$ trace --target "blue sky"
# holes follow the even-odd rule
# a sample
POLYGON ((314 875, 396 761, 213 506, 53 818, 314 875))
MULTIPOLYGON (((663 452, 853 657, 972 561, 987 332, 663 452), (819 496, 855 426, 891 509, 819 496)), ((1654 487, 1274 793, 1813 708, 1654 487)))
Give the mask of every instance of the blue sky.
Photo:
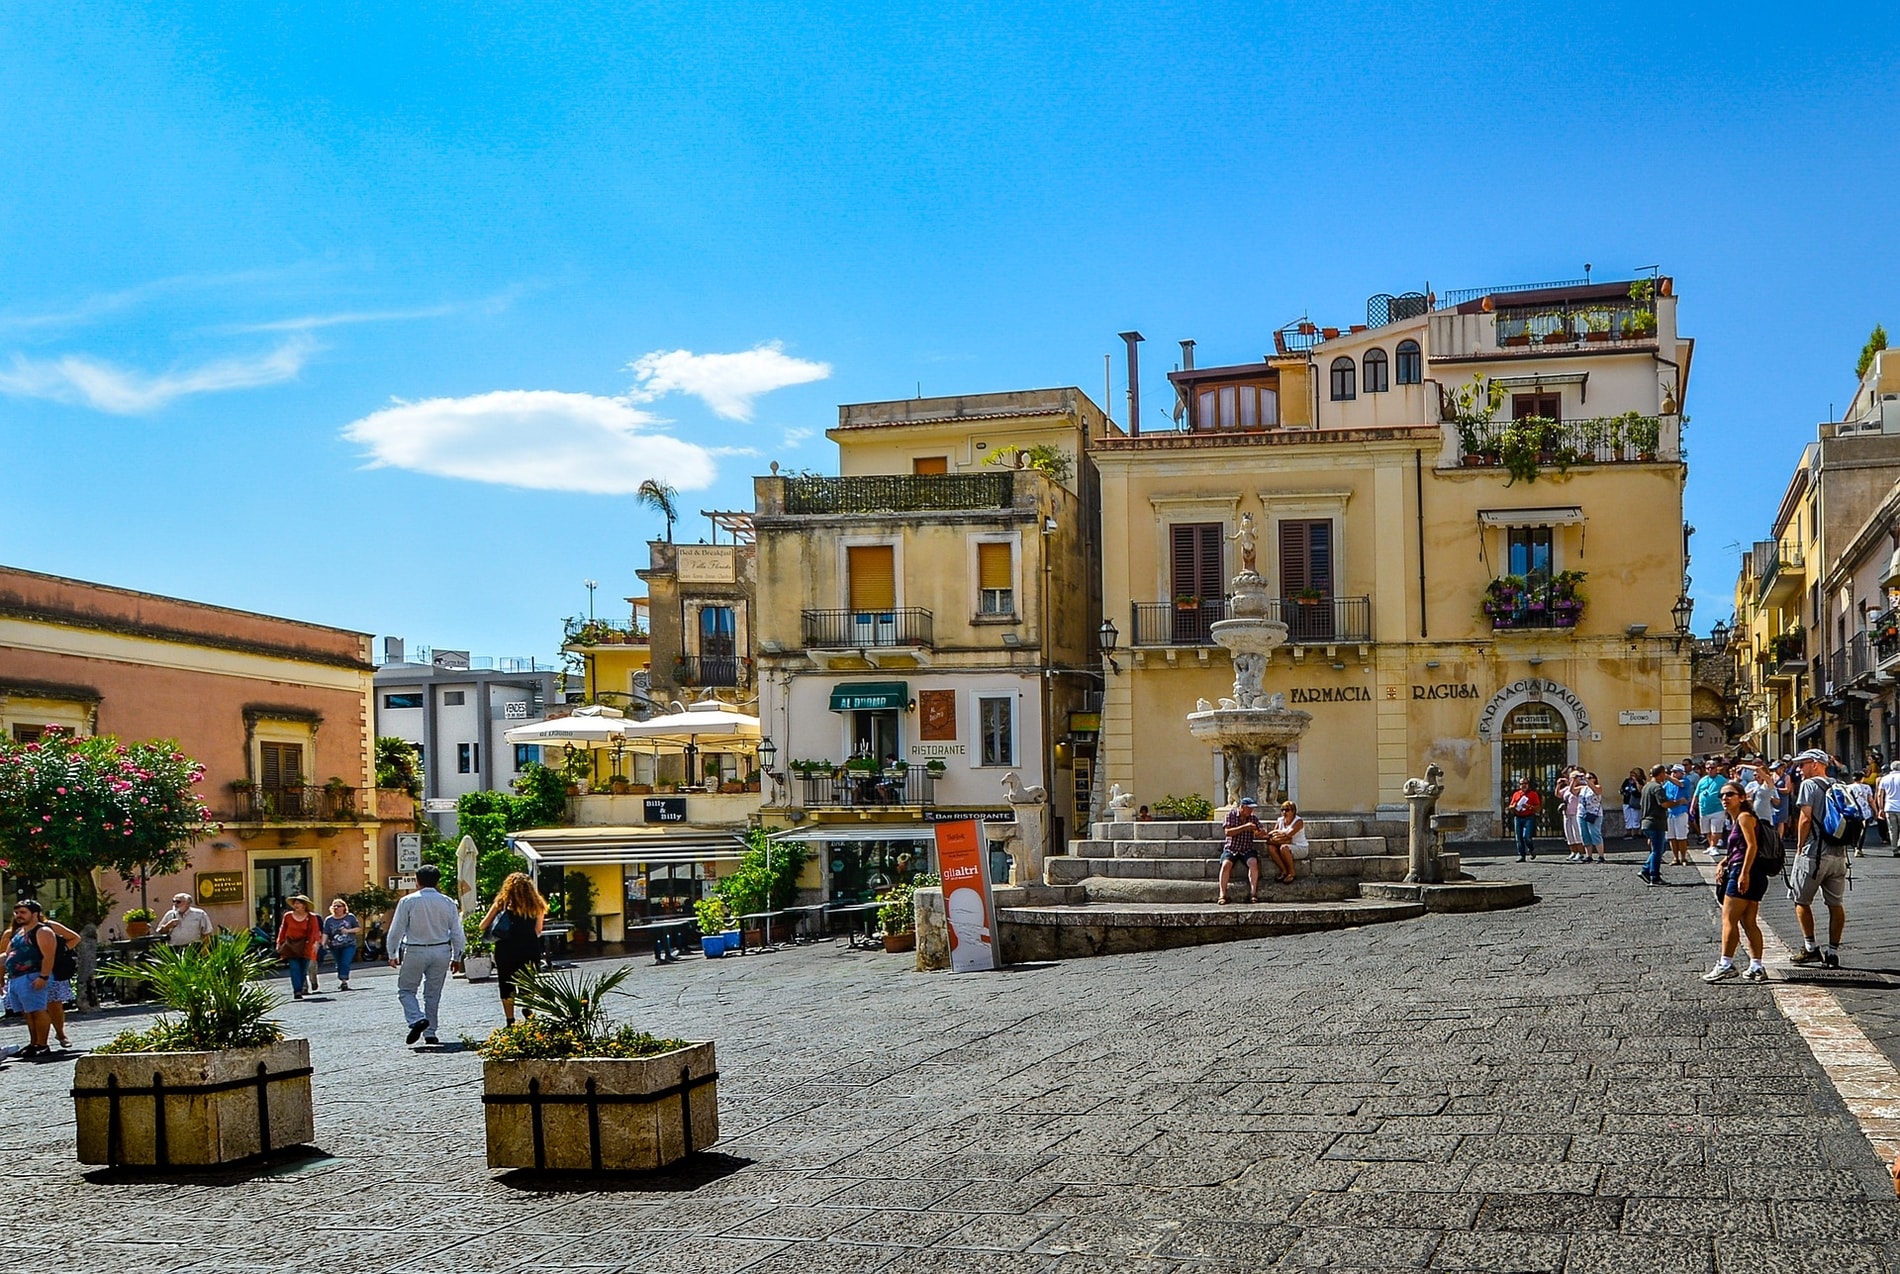
POLYGON ((1174 340, 1195 337, 1203 364, 1258 358, 1288 318, 1354 322, 1368 294, 1631 272, 1655 264, 1678 279, 1682 328, 1699 339, 1688 404, 1698 628, 1727 612, 1735 545, 1762 535, 1799 447, 1852 389, 1854 356, 1876 320, 1893 325, 1897 17, 1889 6, 1806 10, 1606 2, 1590 6, 1178 5, 331 5, 12 6, 0 20, 0 421, 0 562, 496 654, 549 654, 594 577, 606 602, 633 592, 655 520, 623 493, 645 475, 682 486, 686 540, 705 534, 697 509, 750 507, 750 476, 771 462, 830 470, 838 402, 1076 383, 1098 398, 1117 330, 1145 331, 1144 412, 1160 424, 1174 340))

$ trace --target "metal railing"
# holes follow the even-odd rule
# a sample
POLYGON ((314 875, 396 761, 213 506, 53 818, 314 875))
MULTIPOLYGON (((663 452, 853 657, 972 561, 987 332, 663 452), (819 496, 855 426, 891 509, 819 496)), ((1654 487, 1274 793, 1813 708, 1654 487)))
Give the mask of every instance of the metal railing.
POLYGON ((920 608, 897 608, 888 611, 808 610, 802 611, 802 634, 805 647, 821 649, 856 649, 902 647, 929 647, 933 642, 933 617, 931 611, 920 608))
POLYGON ((234 792, 234 822, 332 822, 353 821, 360 817, 357 789, 306 785, 243 788, 234 792))
POLYGON ((569 625, 563 639, 563 646, 624 645, 646 645, 649 639, 648 631, 629 622, 617 623, 611 620, 597 619, 569 625))
POLYGON ((1827 679, 1835 693, 1846 689, 1851 683, 1873 671, 1872 647, 1865 632, 1852 634, 1846 647, 1830 652, 1827 664, 1828 674, 1827 679))
POLYGON ((1787 542, 1767 541, 1756 545, 1754 551, 1758 577, 1757 602, 1765 598, 1782 572, 1798 570, 1803 567, 1803 554, 1798 546, 1787 542))
POLYGON ((1011 472, 991 473, 931 475, 871 475, 844 477, 790 476, 784 480, 784 512, 793 515, 965 510, 1013 507, 1014 483, 1011 472))
POLYGON ((1900 606, 1881 613, 1869 621, 1872 644, 1877 661, 1883 663, 1900 655, 1900 606))
MULTIPOLYGON (((1270 599, 1266 617, 1287 624, 1287 644, 1362 644, 1371 642, 1371 604, 1368 596, 1277 599, 1270 599)), ((1131 645, 1145 647, 1196 647, 1217 645, 1210 630, 1213 624, 1228 617, 1228 605, 1224 598, 1187 605, 1175 603, 1131 603, 1131 645)))
POLYGON ((751 659, 735 655, 712 656, 702 655, 681 655, 675 660, 675 678, 678 685, 694 687, 731 687, 749 684, 752 676, 751 659))
POLYGON ((1584 603, 1566 590, 1550 584, 1542 584, 1489 594, 1481 607, 1491 619, 1493 630, 1522 629, 1567 629, 1576 627, 1583 613, 1584 603))
POLYGON ((1535 451, 1553 464, 1632 463, 1653 460, 1661 453, 1661 418, 1633 412, 1618 416, 1562 420, 1531 418, 1514 421, 1458 422, 1459 443, 1466 467, 1501 465, 1507 451, 1516 446, 1535 451))
POLYGON ((1452 290, 1437 296, 1437 309, 1447 309, 1488 296, 1566 288, 1578 288, 1590 286, 1592 281, 1584 279, 1572 279, 1555 281, 1452 290))
POLYGON ((1603 301, 1572 306, 1502 306, 1496 310, 1496 335, 1500 347, 1586 344, 1622 344, 1656 341, 1656 321, 1652 302, 1603 301))
POLYGON ((934 776, 924 766, 912 766, 905 770, 873 772, 842 770, 827 774, 798 776, 803 808, 872 808, 884 806, 931 806, 934 802, 934 776))

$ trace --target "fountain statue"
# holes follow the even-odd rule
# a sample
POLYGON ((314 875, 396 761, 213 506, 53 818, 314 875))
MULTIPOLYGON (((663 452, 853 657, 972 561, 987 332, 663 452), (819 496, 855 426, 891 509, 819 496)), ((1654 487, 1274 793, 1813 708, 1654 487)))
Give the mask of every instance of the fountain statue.
POLYGON ((1289 748, 1311 724, 1311 714, 1286 708, 1284 695, 1264 693, 1262 678, 1272 650, 1285 643, 1288 627, 1269 616, 1272 606, 1264 582, 1255 569, 1255 537, 1251 514, 1246 514, 1234 538, 1240 550, 1242 570, 1231 582, 1230 617, 1210 625, 1212 639, 1231 653, 1235 674, 1231 697, 1222 697, 1217 707, 1200 700, 1186 719, 1193 737, 1219 746, 1225 760, 1226 785, 1225 802, 1230 807, 1249 794, 1270 810, 1281 800, 1279 776, 1289 748))

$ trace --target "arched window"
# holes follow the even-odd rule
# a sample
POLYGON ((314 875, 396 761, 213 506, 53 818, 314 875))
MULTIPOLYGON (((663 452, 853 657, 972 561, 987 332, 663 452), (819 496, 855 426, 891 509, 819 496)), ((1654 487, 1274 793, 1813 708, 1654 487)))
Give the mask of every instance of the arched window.
POLYGON ((1396 351, 1396 376, 1398 385, 1422 384, 1422 361, 1421 350, 1418 342, 1409 339, 1400 342, 1396 351))
POLYGON ((1351 357, 1341 356, 1332 361, 1330 378, 1331 390, 1330 396, 1333 401, 1353 400, 1356 396, 1355 383, 1356 363, 1351 357))
POLYGON ((1364 391, 1369 394, 1387 392, 1388 388, 1388 361, 1386 353, 1381 349, 1375 348, 1367 351, 1363 358, 1362 377, 1364 391))

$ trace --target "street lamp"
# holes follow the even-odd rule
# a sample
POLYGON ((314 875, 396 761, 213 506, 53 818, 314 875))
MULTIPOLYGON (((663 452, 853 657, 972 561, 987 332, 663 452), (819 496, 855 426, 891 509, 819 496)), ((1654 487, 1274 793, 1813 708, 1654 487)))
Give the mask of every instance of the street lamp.
POLYGON ((761 772, 771 784, 766 804, 770 805, 775 801, 778 778, 773 768, 778 750, 771 738, 767 735, 761 741, 756 750, 761 772))
POLYGON ((1671 608, 1678 650, 1683 640, 1690 636, 1691 618, 1694 605, 1693 600, 1684 593, 1671 608))
POLYGON ((1730 636, 1730 628, 1726 621, 1718 620, 1713 626, 1711 632, 1711 639, 1718 651, 1726 649, 1730 636))
POLYGON ((1098 631, 1098 640, 1104 659, 1108 664, 1111 671, 1118 674, 1119 669, 1112 657, 1118 643, 1119 633, 1111 619, 1105 618, 1098 631))
POLYGON ((595 608, 594 595, 598 585, 596 580, 586 578, 583 582, 589 594, 589 623, 593 623, 595 619, 595 608))

